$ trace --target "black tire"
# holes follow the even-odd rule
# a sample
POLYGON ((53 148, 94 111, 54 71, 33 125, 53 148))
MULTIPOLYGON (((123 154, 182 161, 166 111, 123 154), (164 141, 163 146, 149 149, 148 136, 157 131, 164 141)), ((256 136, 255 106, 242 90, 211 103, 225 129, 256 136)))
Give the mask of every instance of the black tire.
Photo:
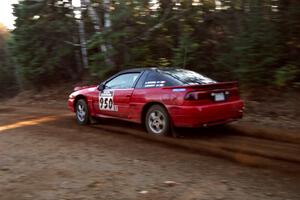
POLYGON ((148 133, 153 135, 160 136, 168 136, 170 132, 171 128, 171 124, 169 115, 167 111, 163 106, 159 105, 152 105, 148 110, 146 114, 145 121, 144 123, 148 133))
POLYGON ((87 103, 84 99, 79 99, 76 104, 76 115, 77 123, 80 125, 86 125, 90 123, 90 118, 89 114, 90 116, 89 109, 87 103))

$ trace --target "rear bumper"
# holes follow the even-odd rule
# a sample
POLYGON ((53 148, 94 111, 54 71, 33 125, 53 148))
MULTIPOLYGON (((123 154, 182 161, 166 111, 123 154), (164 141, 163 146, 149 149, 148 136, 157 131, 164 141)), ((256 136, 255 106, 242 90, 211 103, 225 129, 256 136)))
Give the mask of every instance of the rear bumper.
POLYGON ((236 100, 238 101, 220 103, 208 105, 198 106, 177 106, 168 108, 170 114, 173 122, 176 127, 194 127, 209 126, 218 124, 222 124, 226 123, 242 118, 243 115, 244 103, 242 100, 236 100))

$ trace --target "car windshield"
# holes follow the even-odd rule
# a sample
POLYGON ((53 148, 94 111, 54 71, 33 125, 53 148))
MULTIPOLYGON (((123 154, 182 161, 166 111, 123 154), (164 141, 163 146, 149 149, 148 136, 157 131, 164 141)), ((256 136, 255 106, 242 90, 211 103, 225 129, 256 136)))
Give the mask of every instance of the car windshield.
POLYGON ((200 74, 193 71, 182 69, 160 69, 159 72, 166 75, 170 76, 181 82, 185 85, 208 84, 215 83, 217 82, 213 80, 200 74))

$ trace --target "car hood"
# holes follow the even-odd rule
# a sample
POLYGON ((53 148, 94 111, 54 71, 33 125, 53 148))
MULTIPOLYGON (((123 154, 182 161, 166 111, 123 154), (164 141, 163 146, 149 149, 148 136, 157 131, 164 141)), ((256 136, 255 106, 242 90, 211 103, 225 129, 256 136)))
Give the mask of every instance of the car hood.
POLYGON ((94 88, 98 87, 96 86, 98 85, 93 85, 89 86, 78 86, 74 87, 73 91, 77 91, 85 89, 94 88))

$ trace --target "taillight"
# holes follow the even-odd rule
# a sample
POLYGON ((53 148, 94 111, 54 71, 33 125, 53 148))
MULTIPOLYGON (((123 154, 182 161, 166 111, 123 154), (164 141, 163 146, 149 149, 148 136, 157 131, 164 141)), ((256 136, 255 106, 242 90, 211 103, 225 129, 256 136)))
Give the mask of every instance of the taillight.
POLYGON ((214 101, 216 93, 217 94, 222 93, 224 96, 225 97, 224 100, 227 100, 231 97, 229 96, 234 96, 232 95, 237 93, 234 91, 194 91, 186 94, 184 98, 186 100, 192 101, 201 100, 212 100, 214 101))
POLYGON ((198 100, 199 98, 198 93, 196 92, 191 92, 186 94, 184 99, 187 100, 198 100))

